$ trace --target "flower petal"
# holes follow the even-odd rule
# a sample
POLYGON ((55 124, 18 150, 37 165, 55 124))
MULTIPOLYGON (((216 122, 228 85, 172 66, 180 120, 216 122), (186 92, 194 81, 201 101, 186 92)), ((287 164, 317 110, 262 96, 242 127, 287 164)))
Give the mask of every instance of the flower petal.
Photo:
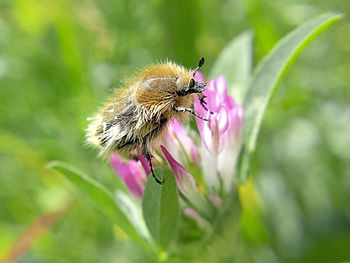
POLYGON ((219 177, 217 171, 217 156, 216 154, 212 153, 203 145, 201 148, 201 158, 202 162, 201 163, 203 174, 205 181, 206 185, 211 191, 215 191, 215 189, 219 189, 220 183, 219 177))
POLYGON ((226 92, 228 92, 228 88, 227 81, 225 77, 220 75, 216 80, 216 91, 219 95, 221 97, 226 97, 228 93, 226 92))
POLYGON ((115 153, 111 153, 109 157, 110 157, 110 162, 113 168, 116 173, 125 183, 129 191, 135 196, 139 198, 142 198, 144 188, 145 184, 145 178, 143 174, 142 173, 140 168, 135 160, 130 160, 129 164, 124 163, 120 157, 116 154, 115 153))
POLYGON ((219 107, 218 112, 216 116, 218 123, 218 130, 220 134, 222 134, 226 131, 229 126, 229 114, 227 108, 223 105, 219 107))
POLYGON ((163 145, 160 145, 161 149, 169 164, 174 173, 177 184, 180 190, 185 193, 188 193, 196 189, 195 181, 191 174, 186 170, 186 168, 179 163, 174 159, 163 145))
MULTIPOLYGON (((235 167, 241 145, 241 136, 244 120, 243 108, 235 103, 234 99, 228 95, 228 87, 226 77, 220 76, 215 80, 210 80, 208 85, 203 93, 206 97, 207 107, 211 113, 207 112, 209 121, 207 122, 196 118, 197 125, 202 141, 202 147, 201 154, 203 171, 208 187, 216 190, 222 181, 225 192, 232 190, 235 167)), ((198 98, 196 99, 194 105, 196 113, 200 111, 202 107, 198 98)))
MULTIPOLYGON (((210 132, 211 137, 210 144, 208 144, 208 150, 213 153, 217 154, 219 152, 220 144, 219 138, 220 140, 218 117, 218 113, 215 112, 215 113, 210 116, 209 121, 209 126, 211 133, 210 132)), ((208 139, 209 133, 208 134, 206 140, 209 141, 208 139)))
POLYGON ((227 145, 223 144, 227 147, 224 147, 217 157, 217 171, 219 172, 223 187, 224 191, 228 192, 233 188, 234 184, 234 174, 238 157, 240 146, 240 140, 235 139, 234 142, 226 140, 227 145))
POLYGON ((242 129, 243 129, 244 121, 244 111, 242 107, 238 105, 237 104, 233 111, 232 117, 233 123, 234 128, 236 133, 241 133, 242 129))
POLYGON ((148 176, 151 172, 151 170, 148 162, 146 158, 140 153, 139 152, 138 156, 137 156, 144 170, 146 175, 148 176))
POLYGON ((197 164, 199 164, 200 160, 199 159, 199 154, 197 150, 197 148, 193 141, 188 135, 186 131, 182 126, 178 120, 174 119, 169 123, 169 133, 174 135, 176 138, 178 142, 182 147, 190 158, 197 164))
POLYGON ((199 81, 200 82, 205 83, 205 79, 202 74, 198 71, 195 73, 195 79, 199 81))

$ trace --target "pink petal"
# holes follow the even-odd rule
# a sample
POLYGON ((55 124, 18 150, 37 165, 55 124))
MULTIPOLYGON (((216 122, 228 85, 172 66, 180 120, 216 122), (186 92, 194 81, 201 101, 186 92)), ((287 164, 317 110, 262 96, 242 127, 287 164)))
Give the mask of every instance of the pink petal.
POLYGON ((142 197, 145 184, 145 179, 140 169, 140 168, 135 160, 130 160, 129 164, 124 163, 120 157, 114 153, 110 153, 110 161, 113 168, 116 173, 125 183, 129 191, 135 196, 139 198, 141 198, 142 197))
MULTIPOLYGON (((194 106, 194 110, 198 115, 202 116, 206 116, 207 114, 207 110, 205 110, 203 106, 201 104, 199 99, 197 95, 195 95, 194 106)), ((205 101, 208 101, 207 97, 206 99, 205 97, 205 101)), ((197 120, 198 119, 200 118, 195 118, 196 122, 197 120)))
POLYGON ((211 118, 211 116, 207 116, 209 117, 209 121, 197 120, 196 119, 197 127, 198 129, 203 143, 208 150, 211 151, 213 140, 213 133, 210 127, 209 123, 211 118))
MULTIPOLYGON (((206 96, 207 107, 212 114, 208 113, 208 122, 196 118, 197 126, 204 146, 201 153, 204 170, 204 175, 207 182, 212 181, 211 185, 217 185, 216 180, 212 178, 218 171, 225 190, 231 189, 233 182, 233 175, 237 157, 239 153, 241 145, 241 134, 244 122, 244 112, 242 107, 236 104, 233 98, 228 95, 228 88, 227 81, 224 76, 220 76, 215 80, 210 80, 203 94, 206 96), (209 162, 214 165, 213 172, 210 167, 206 167, 209 162)), ((195 99, 194 106, 196 112, 205 112, 200 104, 199 99, 195 99)))
POLYGON ((199 159, 199 154, 197 150, 197 148, 193 141, 188 135, 187 133, 178 120, 175 119, 169 123, 169 131, 174 133, 179 143, 181 143, 182 147, 184 148, 186 152, 192 159, 196 164, 199 164, 200 160, 199 159))
POLYGON ((143 175, 140 170, 139 166, 135 160, 130 160, 129 165, 129 169, 130 173, 125 182, 130 192, 132 193, 136 196, 142 198, 145 185, 145 179, 143 175))
POLYGON ((227 97, 226 95, 223 101, 224 105, 229 109, 232 109, 237 106, 233 98, 232 97, 228 95, 227 97))
MULTIPOLYGON (((195 118, 196 124, 202 140, 206 146, 208 148, 211 140, 211 133, 208 122, 198 118, 195 118)), ((209 118, 210 116, 210 112, 205 110, 201 104, 200 105, 200 101, 196 95, 194 103, 194 109, 196 113, 204 117, 209 118)), ((209 99, 207 96, 206 101, 210 100, 209 99)), ((208 107, 209 107, 208 103, 207 106, 208 107)))
POLYGON ((220 134, 222 134, 226 131, 229 126, 229 115, 228 111, 224 105, 223 105, 218 108, 218 111, 216 116, 218 121, 218 130, 220 134))
POLYGON ((169 126, 168 130, 161 143, 161 144, 165 145, 170 154, 176 158, 177 159, 179 159, 183 154, 182 150, 182 146, 176 137, 176 136, 170 125, 169 126))
POLYGON ((197 71, 195 75, 195 79, 199 81, 200 82, 205 83, 205 79, 203 75, 198 71, 197 71))
POLYGON ((221 104, 222 103, 222 99, 216 91, 212 90, 207 90, 207 92, 205 93, 207 97, 206 96, 207 108, 212 112, 216 112, 218 108, 221 104))
POLYGON ((228 87, 226 78, 223 76, 218 76, 218 78, 216 80, 216 92, 222 97, 223 97, 227 96, 227 93, 228 87))
POLYGON ((244 111, 242 107, 237 105, 234 109, 233 114, 233 125, 236 132, 236 133, 240 133, 242 131, 244 123, 244 111))
POLYGON ((216 87, 216 83, 215 79, 211 79, 208 84, 206 88, 206 90, 209 90, 215 93, 217 92, 216 87))
POLYGON ((137 156, 144 170, 146 175, 148 176, 151 172, 151 170, 148 162, 146 158, 140 153, 138 153, 138 156, 137 156))
POLYGON ((160 145, 161 149, 169 164, 174 173, 176 181, 178 186, 181 191, 187 193, 195 189, 195 181, 191 174, 186 170, 186 168, 179 163, 174 159, 163 145, 160 145))
MULTIPOLYGON (((213 153, 217 154, 219 152, 220 148, 220 135, 219 130, 218 113, 215 113, 211 115, 209 119, 209 125, 211 132, 211 142, 208 146, 208 150, 213 153)), ((206 140, 209 141, 208 138, 209 134, 208 132, 206 140)))

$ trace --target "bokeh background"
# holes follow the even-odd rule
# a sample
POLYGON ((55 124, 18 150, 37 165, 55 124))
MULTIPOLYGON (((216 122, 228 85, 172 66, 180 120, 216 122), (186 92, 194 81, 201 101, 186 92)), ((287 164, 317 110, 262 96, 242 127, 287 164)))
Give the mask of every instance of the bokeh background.
MULTIPOLYGON (((84 136, 87 120, 111 92, 136 69, 168 58, 189 67, 194 67, 201 55, 207 59, 202 73, 208 73, 219 52, 235 36, 250 28, 254 34, 254 65, 265 55, 281 37, 306 20, 323 12, 340 11, 346 15, 350 10, 350 2, 346 0, 325 1, 321 0, 263 0, 185 1, 157 0, 149 1, 127 0, 81 0, 0 0, 0 260, 15 246, 20 245, 18 262, 149 262, 148 254, 128 241, 115 240, 113 228, 107 219, 61 177, 45 167, 50 160, 62 160, 80 168, 110 188, 123 187, 106 162, 96 157, 97 152, 84 144, 84 136)), ((266 114, 253 161, 253 179, 251 185, 255 186, 258 203, 242 212, 239 250, 244 251, 244 262, 340 262, 350 259, 350 19, 346 17, 324 33, 307 48, 286 75, 266 114)))

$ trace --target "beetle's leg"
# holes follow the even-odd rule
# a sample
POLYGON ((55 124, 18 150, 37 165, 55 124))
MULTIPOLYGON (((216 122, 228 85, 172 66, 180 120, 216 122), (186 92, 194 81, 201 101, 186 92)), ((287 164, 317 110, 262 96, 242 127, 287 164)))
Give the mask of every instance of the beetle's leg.
POLYGON ((152 140, 153 139, 159 135, 162 131, 166 124, 166 119, 161 119, 161 120, 158 126, 142 138, 142 154, 147 160, 149 164, 152 175, 157 183, 159 184, 163 184, 164 182, 164 180, 162 181, 157 178, 154 172, 153 167, 151 160, 153 158, 154 158, 150 151, 149 150, 148 146, 152 140))
MULTIPOLYGON (((206 108, 207 101, 206 103, 205 98, 206 98, 208 97, 202 94, 201 94, 199 95, 198 96, 199 100, 202 107, 207 111, 209 111, 207 107, 206 108)), ((214 114, 212 113, 214 112, 210 111, 211 114, 214 114)))
POLYGON ((191 108, 180 106, 173 106, 173 110, 177 112, 188 112, 193 115, 205 121, 207 121, 209 120, 201 116, 194 112, 195 111, 191 108))
POLYGON ((205 105, 208 103, 205 101, 205 98, 208 97, 202 94, 199 95, 201 96, 198 96, 201 106, 207 111, 208 111, 208 109, 205 105))
POLYGON ((158 184, 163 184, 164 181, 159 180, 156 176, 153 169, 152 161, 153 156, 150 152, 148 148, 148 146, 146 140, 148 139, 144 139, 142 145, 142 154, 147 160, 153 177, 158 184))

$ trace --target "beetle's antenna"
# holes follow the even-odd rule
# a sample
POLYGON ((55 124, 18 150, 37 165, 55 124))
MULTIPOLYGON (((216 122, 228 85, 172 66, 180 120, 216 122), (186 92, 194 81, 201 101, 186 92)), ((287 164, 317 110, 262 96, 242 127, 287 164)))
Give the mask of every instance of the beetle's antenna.
POLYGON ((193 77, 194 77, 196 73, 204 63, 205 59, 204 61, 204 57, 201 57, 199 60, 198 65, 194 71, 193 73, 193 77))

